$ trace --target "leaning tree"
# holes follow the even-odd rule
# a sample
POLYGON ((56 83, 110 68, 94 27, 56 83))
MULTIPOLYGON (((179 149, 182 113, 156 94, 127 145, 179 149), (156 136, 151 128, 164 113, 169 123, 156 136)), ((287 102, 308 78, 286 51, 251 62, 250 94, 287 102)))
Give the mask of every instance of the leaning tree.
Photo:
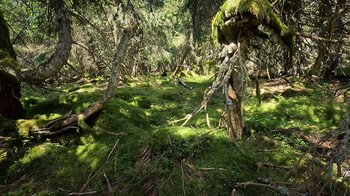
POLYGON ((84 121, 92 115, 101 110, 110 100, 115 95, 119 77, 120 65, 123 60, 125 52, 133 35, 136 31, 137 27, 137 22, 135 14, 129 9, 130 3, 125 7, 121 8, 123 13, 123 19, 119 34, 115 39, 115 52, 111 68, 111 75, 106 92, 102 100, 95 103, 84 111, 80 113, 68 115, 49 121, 44 121, 39 119, 19 120, 10 120, 20 118, 25 114, 19 101, 20 95, 20 82, 24 82, 36 85, 40 85, 48 79, 58 74, 64 65, 66 65, 69 57, 72 43, 72 34, 70 15, 66 2, 63 0, 49 0, 47 6, 54 10, 58 33, 57 31, 58 38, 53 52, 46 61, 31 68, 25 68, 17 62, 16 55, 9 38, 9 32, 7 24, 0 9, 0 106, 0 135, 20 132, 20 136, 45 137, 55 135, 70 130, 75 130, 77 126, 86 127, 84 121))
POLYGON ((185 122, 184 124, 203 108, 205 108, 208 102, 212 96, 218 89, 223 88, 226 96, 225 107, 225 120, 230 138, 242 139, 244 122, 243 117, 243 99, 245 91, 245 87, 248 80, 249 80, 245 63, 249 50, 249 45, 251 40, 258 37, 264 38, 273 37, 289 49, 293 55, 294 35, 293 31, 284 24, 277 15, 268 0, 226 0, 214 18, 212 24, 212 36, 217 44, 221 44, 222 50, 219 55, 220 61, 220 68, 216 74, 216 78, 211 87, 206 92, 203 100, 200 106, 184 118, 185 122))
POLYGON ((2 106, 0 112, 0 116, 7 118, 17 119, 24 116, 24 111, 19 101, 20 95, 20 82, 25 82, 31 84, 39 85, 46 81, 45 80, 54 76, 61 70, 64 65, 66 65, 69 57, 72 43, 71 26, 71 22, 68 10, 64 0, 49 0, 46 5, 55 12, 54 13, 58 31, 58 36, 56 45, 53 52, 47 60, 38 65, 28 68, 24 67, 17 62, 15 52, 10 41, 8 28, 4 17, 0 9, 0 86, 0 103, 2 106))

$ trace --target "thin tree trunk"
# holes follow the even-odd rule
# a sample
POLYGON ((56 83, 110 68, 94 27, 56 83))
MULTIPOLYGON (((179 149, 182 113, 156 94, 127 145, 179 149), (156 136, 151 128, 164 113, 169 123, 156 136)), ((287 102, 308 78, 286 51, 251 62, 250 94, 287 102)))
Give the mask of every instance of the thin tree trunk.
POLYGON ((107 90, 107 97, 109 97, 110 98, 115 96, 118 83, 119 83, 120 69, 120 65, 124 56, 126 49, 131 38, 132 30, 126 29, 124 29, 121 34, 121 36, 116 47, 116 51, 115 52, 111 70, 112 71, 111 74, 107 90))
POLYGON ((226 111, 227 116, 226 117, 226 122, 229 135, 233 139, 235 138, 239 140, 242 139, 243 135, 244 120, 243 115, 243 99, 245 91, 246 75, 245 65, 245 61, 247 57, 245 53, 246 53, 246 49, 247 43, 244 43, 248 40, 241 40, 244 42, 236 44, 239 46, 238 51, 239 49, 238 59, 234 61, 230 61, 233 63, 233 69, 231 74, 231 78, 227 81, 227 90, 226 111))
POLYGON ((226 105, 226 115, 227 113, 226 122, 229 135, 231 138, 242 139, 243 135, 244 120, 243 117, 243 105, 242 96, 236 91, 238 90, 234 90, 234 86, 233 82, 229 83, 228 90, 228 96, 231 102, 231 104, 230 105, 226 105))
MULTIPOLYGON (((326 28, 327 29, 322 30, 327 32, 323 32, 325 33, 328 40, 331 40, 334 35, 334 33, 337 29, 337 25, 339 21, 344 15, 350 11, 350 5, 347 5, 340 12, 338 8, 335 15, 331 17, 326 28)), ((311 76, 313 74, 317 74, 317 73, 321 68, 322 64, 326 59, 326 57, 329 52, 330 46, 331 48, 331 43, 320 43, 320 47, 319 52, 314 64, 311 69, 310 72, 311 76)), ((324 0, 321 3, 320 13, 324 14, 329 13, 325 16, 332 15, 332 8, 331 4, 328 0, 324 0)), ((337 8, 341 7, 339 6, 345 6, 343 5, 338 5, 337 8)), ((321 19, 320 24, 324 23, 321 19)), ((345 1, 340 3, 345 4, 345 1)))
POLYGON ((310 75, 314 75, 317 74, 317 71, 318 73, 322 65, 323 60, 324 62, 325 57, 327 54, 328 50, 326 46, 322 45, 319 50, 317 57, 310 71, 310 75))
POLYGON ((48 59, 48 60, 40 64, 37 68, 28 70, 22 70, 19 76, 20 80, 32 84, 41 83, 47 79, 56 75, 57 75, 64 65, 66 65, 69 57, 72 45, 71 25, 71 21, 69 15, 69 13, 65 5, 64 0, 50 0, 49 5, 54 9, 57 25, 57 29, 59 29, 58 35, 58 39, 53 53, 48 59))

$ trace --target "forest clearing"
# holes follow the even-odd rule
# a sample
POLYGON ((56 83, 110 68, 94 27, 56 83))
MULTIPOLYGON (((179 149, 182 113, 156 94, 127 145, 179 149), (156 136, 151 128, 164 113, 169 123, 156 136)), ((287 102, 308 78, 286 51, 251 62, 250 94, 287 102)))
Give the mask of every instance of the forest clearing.
POLYGON ((348 195, 350 183, 349 141, 350 137, 350 25, 350 4, 345 0, 330 1, 288 0, 275 1, 263 0, 100 0, 1 0, 0 5, 0 195, 264 195, 348 195))

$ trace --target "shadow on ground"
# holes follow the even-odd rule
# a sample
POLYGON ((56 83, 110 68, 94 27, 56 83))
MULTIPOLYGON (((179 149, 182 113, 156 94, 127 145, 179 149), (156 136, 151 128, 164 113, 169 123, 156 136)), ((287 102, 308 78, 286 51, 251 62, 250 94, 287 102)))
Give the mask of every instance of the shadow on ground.
MULTIPOLYGON (((247 96, 245 111, 247 139, 234 144, 228 137, 224 129, 207 128, 204 111, 195 117, 185 128, 171 122, 188 114, 200 103, 204 89, 210 85, 209 77, 188 77, 186 82, 194 89, 190 90, 172 84, 168 78, 154 77, 138 81, 130 81, 130 84, 119 89, 116 97, 99 113, 88 122, 93 130, 82 130, 70 137, 63 136, 39 141, 35 141, 25 138, 23 146, 18 148, 14 159, 1 167, 0 182, 0 193, 21 194, 62 194, 88 192, 99 194, 107 193, 141 195, 199 195, 229 195, 237 182, 256 181, 262 177, 281 181, 288 171, 284 169, 275 169, 260 167, 258 163, 267 162, 278 165, 291 166, 297 162, 300 152, 297 148, 305 144, 300 141, 292 141, 287 137, 274 135, 273 130, 298 127, 303 131, 319 131, 335 125, 343 112, 337 103, 333 105, 323 103, 317 92, 300 93, 276 94, 273 99, 266 99, 261 106, 256 106, 254 98, 247 96), (276 143, 263 140, 261 135, 269 135, 276 143)), ((63 95, 46 98, 41 95, 24 96, 23 100, 27 109, 29 117, 50 119, 71 112, 78 112, 84 110, 101 97, 102 90, 95 86, 88 85, 63 95)), ((212 125, 217 125, 222 111, 222 96, 219 91, 213 98, 208 110, 212 125)), ((266 188, 252 188, 238 191, 243 195, 266 195, 266 188)), ((292 179, 296 181, 304 177, 296 175, 292 179)), ((268 193, 279 195, 277 191, 268 193)))

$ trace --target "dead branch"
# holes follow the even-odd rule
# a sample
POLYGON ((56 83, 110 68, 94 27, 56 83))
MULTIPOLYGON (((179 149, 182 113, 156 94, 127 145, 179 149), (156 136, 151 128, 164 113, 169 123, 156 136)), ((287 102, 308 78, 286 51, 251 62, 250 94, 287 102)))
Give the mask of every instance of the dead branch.
POLYGON ((336 44, 337 43, 350 43, 350 40, 346 39, 338 40, 334 40, 321 37, 309 33, 295 32, 295 35, 311 39, 312 40, 323 42, 332 43, 336 44))
POLYGON ((110 192, 112 192, 112 187, 108 178, 106 174, 104 172, 103 175, 105 178, 108 185, 109 191, 110 192))
POLYGON ((92 195, 97 194, 97 191, 88 191, 90 192, 76 193, 69 193, 70 196, 75 196, 88 195, 92 195))
POLYGON ((207 171, 222 171, 229 172, 233 173, 233 172, 227 169, 221 168, 201 168, 198 170, 207 171))
POLYGON ((287 166, 282 166, 273 164, 269 162, 266 163, 258 162, 256 164, 258 168, 265 167, 276 169, 291 169, 291 167, 287 166))
POLYGON ((10 184, 6 185, 0 185, 0 195, 1 195, 9 191, 9 190, 13 190, 14 189, 20 185, 30 177, 34 174, 34 172, 32 173, 26 174, 23 176, 18 180, 10 184))
POLYGON ((46 137, 55 135, 60 134, 72 129, 77 129, 78 127, 76 126, 79 121, 83 121, 85 120, 102 109, 109 101, 109 98, 104 100, 96 103, 87 109, 83 112, 78 114, 69 115, 69 116, 57 119, 56 119, 45 124, 43 127, 39 128, 34 128, 31 130, 29 132, 31 136, 42 137, 46 137))

